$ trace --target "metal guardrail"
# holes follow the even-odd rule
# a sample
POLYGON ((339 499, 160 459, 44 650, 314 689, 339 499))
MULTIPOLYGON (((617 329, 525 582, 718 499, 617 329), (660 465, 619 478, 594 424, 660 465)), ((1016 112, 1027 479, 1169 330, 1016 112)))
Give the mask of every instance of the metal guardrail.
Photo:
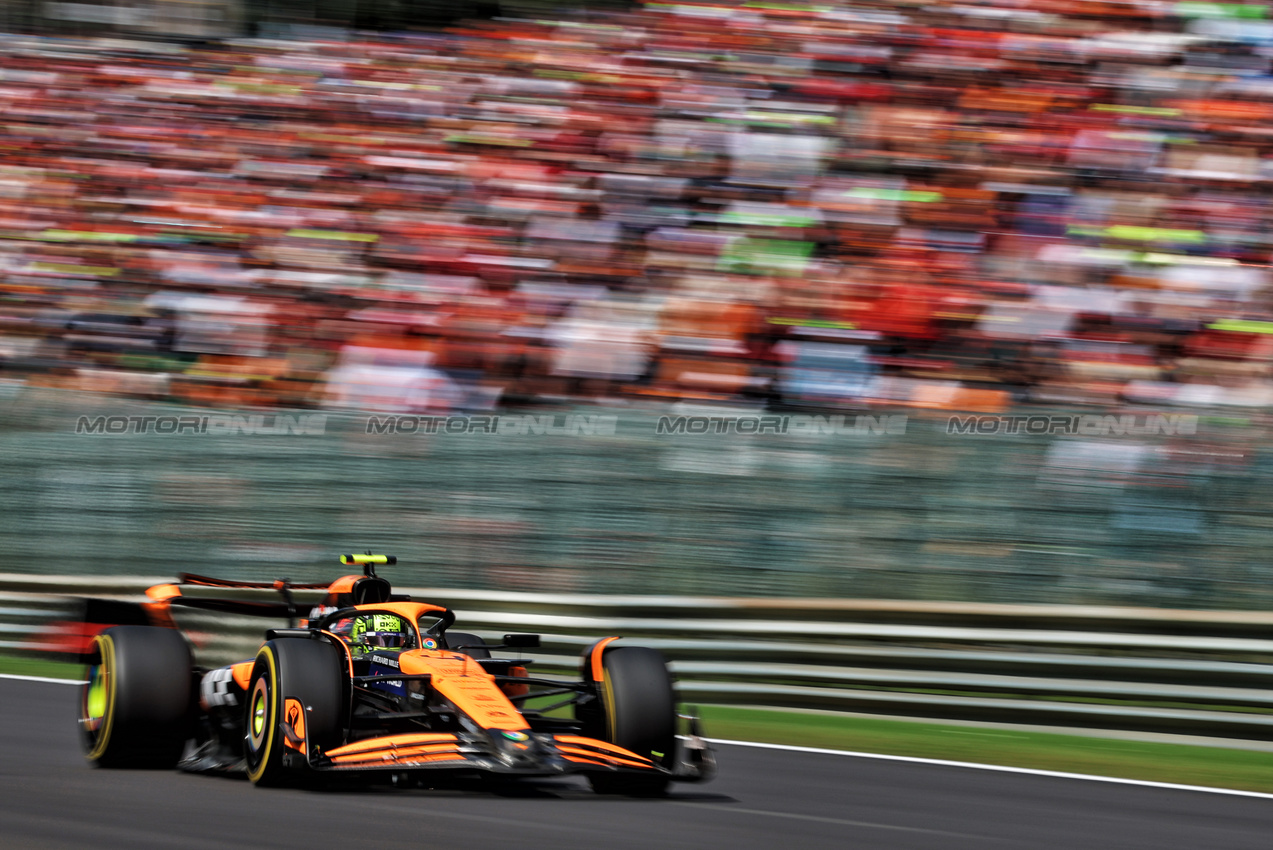
MULTIPOLYGON (((1188 611, 1058 606, 971 605, 867 601, 785 600, 507 593, 446 589, 401 589, 417 598, 447 604, 458 613, 457 627, 494 640, 507 631, 538 631, 544 647, 533 655, 542 673, 573 673, 581 651, 598 637, 615 633, 661 650, 669 659, 684 701, 848 710, 873 713, 1273 739, 1273 615, 1262 612, 1188 611)), ((141 600, 144 588, 163 578, 107 578, 0 574, 0 649, 34 651, 31 635, 72 611, 73 597, 88 596, 141 600)), ((202 664, 212 665, 248 657, 273 621, 190 610, 178 614, 202 664)))

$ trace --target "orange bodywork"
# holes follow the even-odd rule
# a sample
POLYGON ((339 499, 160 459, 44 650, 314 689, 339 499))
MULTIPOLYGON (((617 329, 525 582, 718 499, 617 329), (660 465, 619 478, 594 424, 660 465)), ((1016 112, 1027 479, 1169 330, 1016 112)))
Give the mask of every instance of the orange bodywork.
POLYGON ((456 752, 430 752, 425 748, 403 749, 358 756, 345 756, 332 758, 333 765, 346 768, 355 767, 385 766, 391 765, 407 766, 445 761, 465 761, 464 756, 456 752))
POLYGON ((571 744, 592 747, 616 755, 631 759, 638 759, 648 765, 649 760, 633 753, 620 746, 591 738, 573 735, 555 735, 555 740, 562 744, 571 744))
POLYGON ((352 592, 354 582, 363 577, 360 575, 343 576, 333 581, 329 587, 329 597, 334 597, 339 594, 352 592))
POLYGON ((365 767, 384 764, 425 763, 460 760, 464 758, 458 751, 458 737, 450 733, 421 733, 389 736, 362 741, 335 748, 326 753, 335 767, 365 767))
MULTIPOLYGON (((506 682, 501 685, 501 689, 508 698, 522 697, 528 695, 530 691, 529 685, 519 684, 513 684, 506 682)), ((526 668, 522 666, 511 666, 508 671, 508 676, 519 678, 528 678, 528 672, 526 668)))
POLYGON ((181 589, 178 584, 166 583, 149 588, 144 592, 150 601, 142 603, 141 607, 145 610, 153 625, 169 628, 177 628, 177 624, 173 619, 171 612, 171 600, 183 595, 181 589))
POLYGON ((408 620, 415 625, 421 616, 435 612, 444 612, 448 609, 443 607, 426 603, 412 602, 390 602, 386 603, 368 604, 353 606, 358 611, 382 611, 395 614, 408 620))
POLYGON ((604 650, 609 644, 619 639, 619 637, 609 637, 597 642, 592 648, 590 652, 591 657, 590 659, 592 680, 597 683, 601 683, 604 679, 604 668, 602 662, 604 650))
POLYGON ((641 768, 651 768, 655 766, 651 760, 617 745, 584 736, 566 734, 553 736, 564 758, 576 762, 612 766, 619 766, 641 768))
POLYGON ((145 595, 151 600, 155 602, 165 602, 176 597, 180 597, 182 593, 180 586, 176 584, 171 583, 152 586, 145 591, 145 595))
POLYGON ((630 767, 647 768, 651 766, 649 761, 638 761, 599 753, 579 748, 560 745, 559 750, 568 760, 600 764, 616 764, 630 767))
POLYGON ((483 728, 517 731, 530 729, 521 714, 499 687, 494 678, 474 660, 462 654, 438 650, 410 650, 399 654, 400 672, 409 675, 427 674, 431 676, 431 687, 483 728))
POLYGON ((459 739, 452 733, 417 733, 388 736, 356 742, 329 750, 326 754, 333 758, 343 756, 366 754, 372 751, 387 749, 407 748, 416 746, 432 744, 455 744, 459 739))
POLYGON ((284 717, 285 729, 284 746, 304 753, 306 732, 305 715, 305 710, 299 700, 288 698, 284 704, 284 717))
POLYGON ((231 674, 233 679, 236 683, 243 691, 247 690, 250 683, 251 674, 255 662, 250 660, 231 665, 231 674))

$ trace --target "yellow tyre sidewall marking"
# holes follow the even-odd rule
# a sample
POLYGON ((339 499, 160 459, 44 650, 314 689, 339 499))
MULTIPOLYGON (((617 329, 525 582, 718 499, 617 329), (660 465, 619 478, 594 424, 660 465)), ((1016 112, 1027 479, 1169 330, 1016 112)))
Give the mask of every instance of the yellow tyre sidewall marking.
MULTIPOLYGON (((264 744, 260 751, 261 756, 259 764, 249 772, 249 780, 255 783, 263 776, 269 764, 277 725, 276 708, 278 684, 277 667, 273 652, 268 648, 262 648, 257 657, 258 662, 263 658, 267 661, 269 682, 269 692, 266 707, 267 712, 264 744)), ((253 704, 249 701, 249 711, 253 704)))
POLYGON ((101 658, 101 673, 107 680, 107 698, 103 721, 97 737, 87 757, 91 761, 96 761, 103 756, 109 745, 115 714, 117 686, 117 676, 115 670, 115 654, 113 641, 108 635, 98 635, 93 639, 101 658))
POLYGON ((604 704, 607 727, 607 737, 611 743, 617 743, 616 738, 618 729, 617 724, 617 716, 613 691, 612 678, 607 672, 603 680, 604 696, 604 704))

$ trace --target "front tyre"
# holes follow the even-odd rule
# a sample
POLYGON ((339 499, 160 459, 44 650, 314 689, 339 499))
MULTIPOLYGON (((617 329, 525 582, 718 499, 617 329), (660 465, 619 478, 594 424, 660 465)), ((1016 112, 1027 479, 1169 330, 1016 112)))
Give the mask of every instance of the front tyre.
MULTIPOLYGON (((585 720, 585 734, 618 745, 662 765, 670 763, 674 756, 676 744, 676 701, 671 677, 661 653, 648 647, 623 647, 606 648, 602 659, 603 679, 596 683, 600 705, 598 711, 585 720)), ((590 784, 596 793, 656 796, 666 791, 670 779, 664 774, 615 774, 590 774, 590 784)))
POLYGON ((292 638, 268 641, 258 652, 247 691, 244 748, 248 777, 255 784, 265 786, 297 784, 304 780, 308 771, 306 746, 327 749, 340 742, 342 731, 343 660, 335 647, 325 642, 307 639, 292 638))
POLYGON ((190 735, 193 688, 193 661, 188 644, 177 630, 145 626, 120 626, 105 630, 93 639, 85 684, 81 690, 79 717, 80 736, 89 763, 103 768, 174 768, 190 735))

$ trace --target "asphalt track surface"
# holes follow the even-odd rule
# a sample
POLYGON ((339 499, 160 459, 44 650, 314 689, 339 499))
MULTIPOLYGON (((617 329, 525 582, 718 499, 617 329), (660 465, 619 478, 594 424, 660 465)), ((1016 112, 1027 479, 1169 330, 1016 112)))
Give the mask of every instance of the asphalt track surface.
POLYGON ((91 850, 318 848, 322 850, 424 848, 527 850, 574 848, 728 848, 732 850, 803 850, 807 848, 971 849, 1008 848, 1087 850, 1236 850, 1273 847, 1273 800, 829 755, 719 746, 720 775, 706 786, 677 785, 665 800, 598 798, 578 779, 539 782, 514 796, 456 790, 377 788, 354 791, 257 790, 244 780, 160 771, 106 771, 86 766, 75 735, 75 688, 69 685, 0 679, 0 849, 91 850))

